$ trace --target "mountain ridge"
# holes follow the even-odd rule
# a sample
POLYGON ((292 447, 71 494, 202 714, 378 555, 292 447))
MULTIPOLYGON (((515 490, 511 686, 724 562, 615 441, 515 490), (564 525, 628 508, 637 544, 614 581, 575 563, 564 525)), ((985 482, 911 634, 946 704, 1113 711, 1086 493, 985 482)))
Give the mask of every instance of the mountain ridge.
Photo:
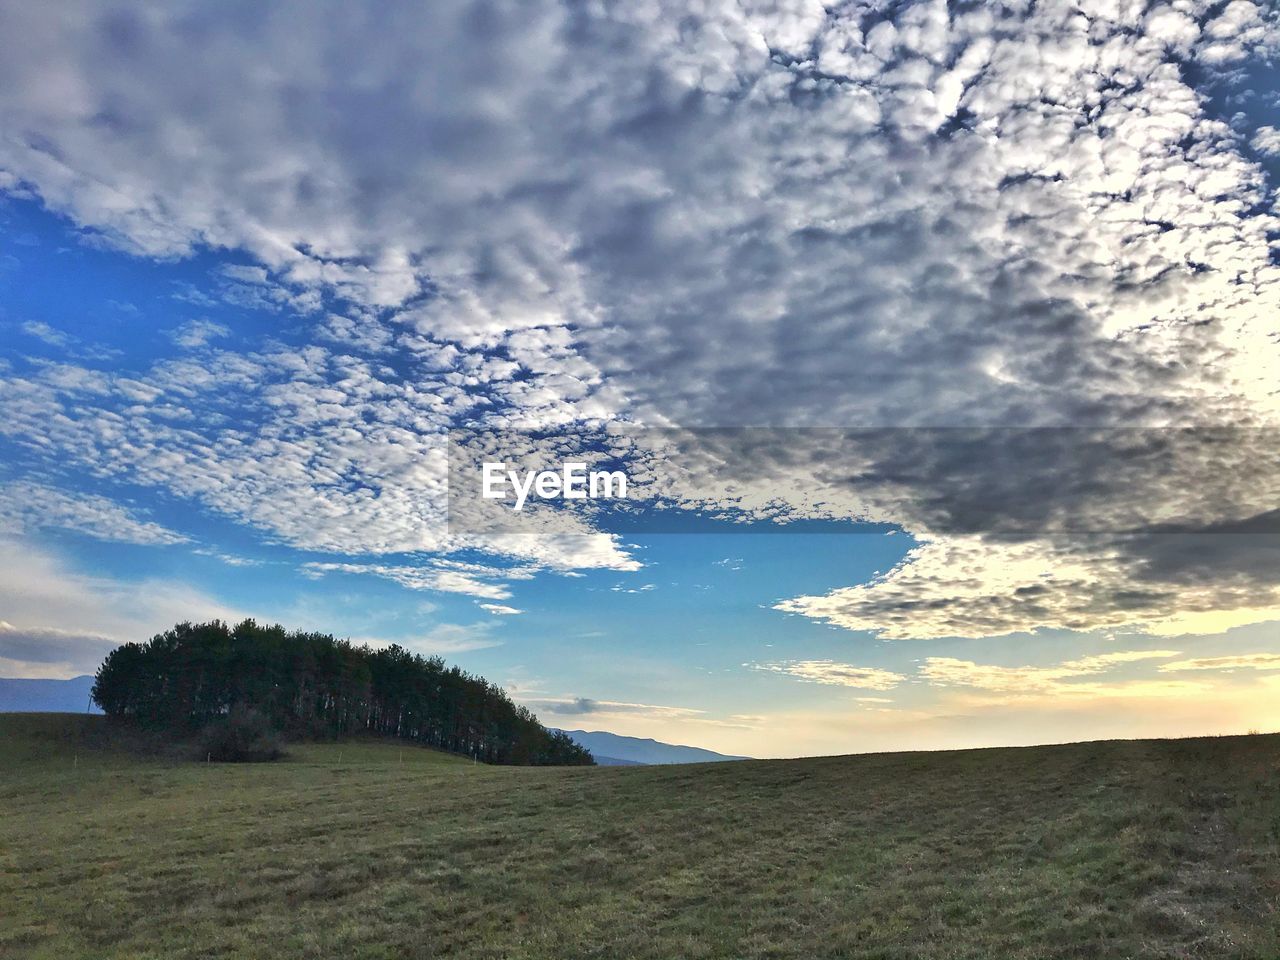
POLYGON ((0 678, 0 712, 61 712, 98 714, 102 711, 90 702, 90 693, 95 678, 88 674, 66 679, 0 678))
POLYGON ((622 761, 624 765, 661 765, 710 762, 723 762, 752 759, 748 757, 726 755, 704 748, 680 744, 672 744, 650 738, 629 737, 606 731, 572 730, 557 728, 590 751, 599 765, 619 765, 615 761, 622 761))

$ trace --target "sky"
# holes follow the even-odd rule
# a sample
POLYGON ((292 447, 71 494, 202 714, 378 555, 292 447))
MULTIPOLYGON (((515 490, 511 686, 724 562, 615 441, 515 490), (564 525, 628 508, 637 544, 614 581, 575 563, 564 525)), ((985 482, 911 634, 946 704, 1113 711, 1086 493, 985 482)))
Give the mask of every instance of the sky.
POLYGON ((108 650, 185 620, 253 618, 441 656, 499 683, 549 725, 612 731, 761 757, 1280 730, 1280 393, 1280 218, 1280 15, 1249 0, 768 3, 113 3, 73 1, 0 7, 0 676, 61 678, 92 672, 108 650), (635 484, 617 511, 543 502, 496 530, 456 477, 490 443, 550 468, 570 454, 622 462, 635 484))

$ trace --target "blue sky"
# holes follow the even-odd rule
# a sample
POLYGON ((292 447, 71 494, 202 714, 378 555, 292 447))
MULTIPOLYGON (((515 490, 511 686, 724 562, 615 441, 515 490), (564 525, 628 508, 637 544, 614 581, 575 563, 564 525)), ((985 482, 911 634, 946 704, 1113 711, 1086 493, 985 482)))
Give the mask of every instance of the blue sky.
POLYGON ((1263 530, 1280 494, 1273 462, 1280 286, 1275 201, 1280 162, 1280 27, 1255 3, 1053 4, 797 3, 718 10, 580 10, 549 1, 481 16, 466 3, 317 17, 310 8, 78 4, 0 13, 0 675, 58 677, 90 672, 106 650, 186 618, 249 616, 442 655, 503 684, 547 721, 765 756, 1219 732, 1280 725, 1276 534, 1263 530), (730 444, 649 450, 634 465, 665 509, 621 526, 555 513, 547 535, 489 538, 449 522, 443 437, 450 428, 543 430, 567 442, 618 423, 645 428, 747 427, 730 444), (1224 443, 1166 442, 1171 427, 1228 430, 1224 443), (886 429, 860 444, 832 445, 827 428, 886 429), (955 428, 994 430, 982 447, 955 441, 955 428))

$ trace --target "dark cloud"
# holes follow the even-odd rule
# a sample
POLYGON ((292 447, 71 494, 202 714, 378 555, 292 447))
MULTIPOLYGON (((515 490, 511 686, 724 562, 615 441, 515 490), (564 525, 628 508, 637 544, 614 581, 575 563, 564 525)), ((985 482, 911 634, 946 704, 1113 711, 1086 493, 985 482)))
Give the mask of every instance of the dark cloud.
POLYGON ((0 660, 39 665, 68 664, 80 671, 92 671, 102 660, 106 653, 118 646, 117 641, 101 636, 41 628, 21 628, 0 620, 0 660))

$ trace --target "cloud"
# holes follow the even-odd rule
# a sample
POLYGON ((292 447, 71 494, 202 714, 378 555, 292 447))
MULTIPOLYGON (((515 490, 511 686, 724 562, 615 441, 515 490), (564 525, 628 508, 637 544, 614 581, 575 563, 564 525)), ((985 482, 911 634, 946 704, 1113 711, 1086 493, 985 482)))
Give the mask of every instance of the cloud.
POLYGON ((10 420, 0 425, 0 434, 42 452, 53 450, 92 473, 118 476, 198 502, 296 547, 348 554, 477 549, 524 558, 556 571, 600 567, 627 570, 639 567, 614 538, 571 523, 541 535, 449 537, 445 449, 439 432, 449 421, 439 407, 463 392, 460 387, 430 377, 392 384, 380 378, 374 364, 314 347, 300 353, 277 346, 268 354, 244 355, 215 350, 158 364, 146 376, 126 377, 65 365, 47 365, 27 377, 0 383, 0 395, 10 420), (131 438, 127 445, 113 442, 122 430, 131 438))
POLYGON ((539 714, 564 717, 589 716, 601 719, 621 719, 651 721, 675 721, 716 726, 739 726, 744 725, 736 718, 721 720, 707 716, 705 710, 690 708, 578 697, 549 697, 525 701, 528 706, 539 714))
POLYGON ((67 347, 71 342, 71 338, 66 333, 59 331, 45 323, 37 321, 27 321, 22 326, 23 332, 40 340, 52 346, 63 348, 67 347))
POLYGON ((41 627, 21 628, 0 620, 0 676, 12 677, 62 679, 92 671, 91 663, 94 667, 118 644, 114 639, 90 633, 79 633, 41 627))
POLYGON ((1260 153, 1267 156, 1280 156, 1280 131, 1271 126, 1261 126, 1255 133, 1252 143, 1253 148, 1260 153))
POLYGON ((265 565, 265 561, 227 553, 222 551, 210 548, 194 548, 191 553, 201 556, 211 557, 233 567, 257 567, 265 565))
POLYGON ((1219 657, 1186 659, 1163 664, 1159 668, 1161 672, 1202 671, 1215 670, 1280 670, 1280 654, 1262 653, 1253 653, 1219 657))
MULTIPOLYGON (((1274 421, 1280 267, 1273 262, 1274 196, 1258 157, 1271 141, 1214 112, 1213 87, 1278 48, 1275 18, 1258 4, 971 6, 921 0, 876 13, 850 7, 656 4, 582 8, 534 1, 496 16, 454 6, 370 15, 357 3, 316 19, 301 4, 255 5, 194 19, 179 8, 104 12, 91 3, 9 5, 0 16, 0 180, 119 248, 159 260, 206 251, 229 258, 206 299, 295 315, 299 342, 262 339, 238 352, 215 347, 113 369, 25 361, 0 371, 1 432, 35 460, 164 491, 293 546, 343 556, 317 573, 367 572, 418 588, 506 600, 503 575, 366 558, 486 549, 531 567, 633 569, 640 564, 614 538, 471 540, 449 536, 443 432, 459 423, 565 425, 620 418, 648 424, 1149 426, 1274 421)), ((1067 493, 978 462, 962 491, 939 489, 940 470, 901 474, 902 459, 885 452, 850 475, 875 479, 855 516, 897 524, 928 542, 877 582, 782 601, 780 609, 886 637, 987 636, 1040 626, 1091 629, 1138 623, 1157 631, 1280 607, 1267 550, 1239 539, 1216 541, 1214 569, 1169 538, 998 536, 945 522, 1017 507, 1052 517, 1092 496, 1089 482, 1067 493)), ((733 502, 746 511, 775 502, 816 508, 808 467, 733 502)))
POLYGON ((1043 628, 1086 631, 1130 626, 1160 636, 1221 632, 1233 626, 1280 619, 1280 592, 1266 569, 1280 548, 1271 534, 1156 534, 1145 536, 1060 536, 1011 542, 974 535, 933 539, 915 548, 889 572, 864 584, 778 602, 776 610, 797 613, 851 630, 872 632, 884 639, 916 639, 999 636, 1043 628))
POLYGON ((20 481, 0 484, 0 533, 16 534, 41 529, 59 529, 68 530, 101 540, 146 545, 168 545, 189 542, 187 537, 151 521, 143 519, 115 502, 100 496, 83 492, 71 493, 36 483, 20 481))
POLYGON ((1123 367, 1112 402, 1138 405, 1157 370, 1141 360, 1193 305, 1223 310, 1227 278, 1188 265, 1260 255, 1265 234, 1241 217, 1237 198, 1257 191, 1257 173, 1232 150, 1168 59, 1228 61, 1268 42, 1268 25, 1254 4, 1198 5, 1146 19, 1095 10, 1091 20, 1051 8, 939 16, 936 3, 915 3, 866 33, 854 9, 798 18, 777 10, 724 8, 672 23, 664 8, 571 14, 559 5, 533 3, 480 29, 460 11, 369 23, 353 7, 299 39, 289 10, 248 11, 202 24, 211 37, 233 31, 240 46, 209 44, 177 75, 161 41, 188 27, 175 14, 96 16, 91 7, 11 12, 6 35, 26 38, 7 52, 4 114, 14 129, 43 137, 7 146, 3 164, 69 214, 133 249, 170 257, 206 245, 247 251, 260 265, 236 269, 237 281, 335 293, 369 309, 397 310, 414 329, 459 345, 501 341, 535 375, 550 362, 555 374, 507 386, 522 408, 547 408, 616 390, 683 422, 731 414, 745 422, 804 422, 823 411, 838 422, 918 420, 923 402, 935 413, 953 411, 956 394, 996 416, 1052 403, 1080 409, 1094 399, 1098 362, 1123 367), (837 388, 852 349, 864 360, 894 357, 897 377, 837 388), (137 114, 183 117, 193 140, 183 148, 126 119, 137 114), (1163 322, 1138 343, 1117 343, 1107 329, 1142 330, 1144 308, 1163 322), (424 63, 416 96, 391 63, 424 63), (192 100, 182 91, 215 78, 221 97, 192 100), (1172 229, 1154 232, 1141 210, 1154 205, 1172 229), (117 71, 120 35, 130 37, 130 71, 117 71), (807 55, 790 61, 770 55, 796 43, 807 55), (275 62, 271 75, 238 69, 246 62, 275 62), (1069 337, 1078 351, 1062 351, 1049 330, 1069 337), (1218 250, 1206 236, 1240 230, 1218 250), (59 101, 38 92, 53 86, 75 94, 59 101), (607 367, 618 382, 606 391, 597 374, 607 367), (1064 374, 1039 402, 1050 371, 1064 374), (467 51, 485 50, 483 71, 467 51), (218 134, 234 116, 236 137, 218 134))
POLYGON ((4 676, 64 678, 94 672, 108 650, 123 642, 143 641, 181 621, 219 619, 235 622, 246 614, 182 582, 152 579, 128 580, 84 575, 30 539, 20 541, 0 539, 0 610, 5 611, 0 633, 0 656, 4 676))
POLYGON ((492 614, 502 616, 517 615, 523 613, 522 610, 506 605, 491 603, 480 603, 478 607, 492 614))
POLYGON ((1099 654, 1044 667, 1027 666, 1011 667, 982 664, 948 657, 928 657, 919 670, 920 676, 935 685, 970 687, 997 694, 1005 698, 1104 698, 1171 697, 1192 695, 1205 689, 1202 684, 1174 681, 1135 680, 1098 682, 1078 679, 1096 676, 1126 664, 1178 656, 1178 651, 1158 650, 1137 650, 1099 654))
POLYGON ((504 583, 491 582, 491 578, 527 579, 531 572, 514 569, 504 569, 474 565, 443 566, 438 563, 424 562, 423 566, 398 566, 373 564, 323 562, 307 562, 302 568, 304 573, 317 578, 330 573, 367 574, 389 579, 409 589, 462 594, 502 601, 512 596, 509 589, 504 583))
POLYGON ((428 656, 457 654, 502 646, 502 641, 490 635, 492 624, 482 623, 468 625, 441 623, 431 628, 427 633, 408 636, 400 639, 389 640, 378 637, 356 637, 353 642, 362 643, 377 648, 389 646, 393 644, 400 646, 411 652, 428 656))
POLYGON ((578 697, 564 697, 560 698, 547 698, 531 701, 530 705, 536 709, 560 715, 577 715, 634 713, 671 718, 690 718, 701 715, 703 711, 693 709, 578 697))
POLYGON ((650 583, 644 584, 637 587, 629 587, 624 584, 620 583, 609 588, 610 592, 626 594, 639 594, 651 592, 657 589, 656 584, 650 583))
POLYGON ((861 667, 829 660, 800 660, 744 665, 752 669, 780 673, 800 679, 825 684, 883 691, 892 689, 908 678, 903 675, 879 668, 861 667))
MULTIPOLYGON (((784 674, 804 681, 888 692, 915 678, 939 688, 956 687, 982 691, 1000 702, 1065 699, 1109 699, 1174 697, 1202 692, 1206 689, 1203 683, 1153 679, 1095 679, 1129 665, 1178 657, 1178 650, 1128 650, 1091 655, 1046 666, 1010 666, 980 663, 951 657, 927 657, 912 676, 874 667, 862 667, 830 660, 788 661, 744 664, 747 668, 784 674)), ((1158 666, 1160 672, 1201 669, 1226 669, 1252 666, 1258 669, 1280 669, 1280 657, 1260 655, 1199 660, 1184 660, 1158 666)), ((891 704, 893 699, 875 696, 856 697, 858 703, 891 704)))
POLYGON ((224 325, 205 319, 198 319, 187 322, 169 334, 174 343, 181 347, 189 349, 203 347, 215 339, 229 336, 231 331, 224 325))

